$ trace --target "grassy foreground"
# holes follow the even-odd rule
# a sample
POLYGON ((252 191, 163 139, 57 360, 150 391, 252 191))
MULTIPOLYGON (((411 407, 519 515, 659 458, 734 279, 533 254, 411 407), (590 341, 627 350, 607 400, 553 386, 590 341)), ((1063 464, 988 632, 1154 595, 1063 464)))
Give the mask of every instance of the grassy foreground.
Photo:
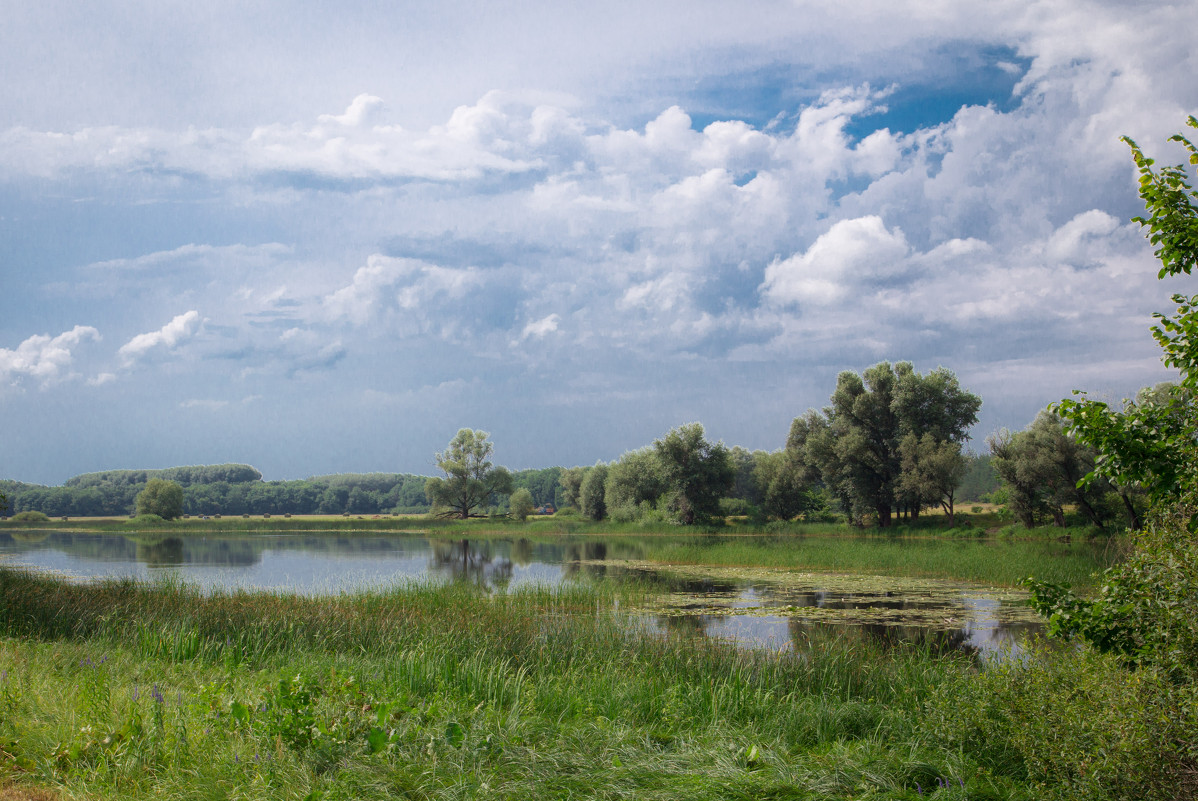
POLYGON ((202 595, 179 585, 142 586, 125 581, 87 587, 0 569, 0 785, 43 788, 68 796, 139 798, 603 798, 988 799, 1165 797, 1173 731, 1153 710, 1153 683, 1082 652, 1049 653, 982 675, 965 658, 941 658, 916 648, 884 650, 866 640, 829 636, 797 655, 750 652, 704 641, 664 639, 631 628, 613 609, 635 600, 636 587, 524 590, 490 598, 464 585, 410 587, 379 594, 316 600, 273 594, 202 595))

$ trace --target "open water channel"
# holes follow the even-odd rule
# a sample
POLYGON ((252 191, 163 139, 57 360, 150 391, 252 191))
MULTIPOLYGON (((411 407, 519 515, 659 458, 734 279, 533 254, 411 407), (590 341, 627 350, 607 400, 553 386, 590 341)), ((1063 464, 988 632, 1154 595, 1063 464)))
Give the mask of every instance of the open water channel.
POLYGON ((947 581, 776 570, 665 565, 644 560, 644 548, 631 538, 540 541, 521 539, 450 540, 410 535, 282 535, 222 536, 119 535, 38 531, 0 533, 0 564, 25 567, 78 580, 129 577, 146 580, 170 576, 208 590, 263 590, 311 595, 325 595, 384 589, 412 581, 465 581, 497 593, 523 585, 554 585, 570 581, 639 581, 653 584, 650 604, 632 612, 665 636, 722 638, 752 648, 801 649, 815 629, 828 628, 886 643, 916 641, 938 650, 963 650, 990 656, 1018 649, 1018 640, 1041 629, 1039 619, 1024 603, 1026 595, 1018 590, 947 581))

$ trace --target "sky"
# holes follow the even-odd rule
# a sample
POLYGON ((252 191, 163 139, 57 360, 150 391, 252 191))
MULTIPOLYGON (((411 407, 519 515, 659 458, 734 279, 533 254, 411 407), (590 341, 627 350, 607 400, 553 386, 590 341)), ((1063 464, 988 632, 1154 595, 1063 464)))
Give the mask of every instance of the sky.
POLYGON ((1198 108, 1198 3, 1089 0, 950 0, 534 2, 63 1, 0 0, 0 477, 53 485, 92 470, 243 462, 278 480, 341 472, 436 472, 434 457, 463 426, 492 432, 496 462, 517 469, 610 461, 686 422, 701 421, 711 439, 756 450, 783 448, 792 418, 827 404, 838 373, 906 359, 922 372, 945 366, 984 401, 971 448, 1002 426, 1016 431, 1074 388, 1114 402, 1168 377, 1148 328, 1174 292, 1196 293, 1191 277, 1158 281, 1151 248, 1137 223, 1136 177, 1123 134, 1165 164, 1182 162, 1182 148, 1166 142, 1198 108))

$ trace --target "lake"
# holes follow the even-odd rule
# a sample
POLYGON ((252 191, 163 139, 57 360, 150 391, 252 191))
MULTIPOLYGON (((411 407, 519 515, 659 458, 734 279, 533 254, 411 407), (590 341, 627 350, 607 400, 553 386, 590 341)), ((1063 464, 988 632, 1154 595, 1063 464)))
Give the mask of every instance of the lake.
MULTIPOLYGON (((449 539, 407 535, 309 535, 301 534, 224 536, 116 535, 52 531, 0 532, 0 564, 22 566, 79 580, 125 577, 147 580, 171 576, 211 591, 262 590, 309 595, 332 595, 387 588, 412 581, 467 581, 495 593, 526 585, 553 585, 573 581, 637 581, 652 588, 647 605, 629 612, 664 636, 721 638, 751 648, 802 649, 813 632, 825 628, 890 644, 917 641, 939 651, 962 650, 990 656, 1015 647, 1022 636, 1042 631, 1040 619, 1026 606, 1023 591, 961 582, 763 568, 669 565, 646 559, 646 542, 628 537, 541 540, 519 539, 449 539)), ((696 537, 676 539, 694 545, 696 537)))

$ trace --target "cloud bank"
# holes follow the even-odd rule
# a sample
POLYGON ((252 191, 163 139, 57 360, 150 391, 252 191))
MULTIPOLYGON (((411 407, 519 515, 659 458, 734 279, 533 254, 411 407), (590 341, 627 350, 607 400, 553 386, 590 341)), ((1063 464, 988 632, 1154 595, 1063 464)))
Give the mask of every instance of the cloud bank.
MULTIPOLYGON (((458 427, 509 423, 525 463, 589 463, 644 443, 679 421, 701 418, 716 435, 754 447, 778 447, 791 417, 826 401, 838 372, 890 358, 951 367, 986 399, 982 427, 1023 426, 1041 406, 1077 386, 1124 394, 1164 376, 1146 332, 1151 313, 1183 282, 1160 286, 1139 227, 1133 168, 1119 136, 1128 133, 1167 162, 1181 156, 1162 143, 1198 105, 1194 54, 1183 32, 1198 28, 1193 4, 1159 4, 1131 16, 1117 4, 1002 0, 985 8, 904 4, 754 6, 757 15, 731 15, 714 4, 694 25, 720 46, 694 47, 679 33, 630 38, 624 60, 654 69, 622 71, 605 93, 578 72, 568 88, 543 72, 415 108, 412 95, 374 69, 285 108, 260 95, 262 109, 211 125, 180 109, 178 120, 152 114, 48 126, 34 108, 0 131, 0 222, 31 244, 13 257, 40 269, 11 269, 0 347, 0 380, 48 396, 68 381, 119 406, 122 391, 161 395, 164 409, 218 410, 247 427, 313 431, 353 469, 352 428, 328 425, 334 417, 390 433, 418 454, 431 453, 458 427), (183 364, 178 388, 149 387, 154 365, 183 364), (78 319, 92 323, 51 338, 42 317, 52 308, 63 331, 78 319), (379 411, 427 420, 418 435, 379 411), (725 399, 713 386, 724 384, 752 398, 725 399)), ((562 12, 541 24, 565 31, 578 22, 562 12)), ((387 448, 371 444, 371 465, 389 466, 387 448)))

